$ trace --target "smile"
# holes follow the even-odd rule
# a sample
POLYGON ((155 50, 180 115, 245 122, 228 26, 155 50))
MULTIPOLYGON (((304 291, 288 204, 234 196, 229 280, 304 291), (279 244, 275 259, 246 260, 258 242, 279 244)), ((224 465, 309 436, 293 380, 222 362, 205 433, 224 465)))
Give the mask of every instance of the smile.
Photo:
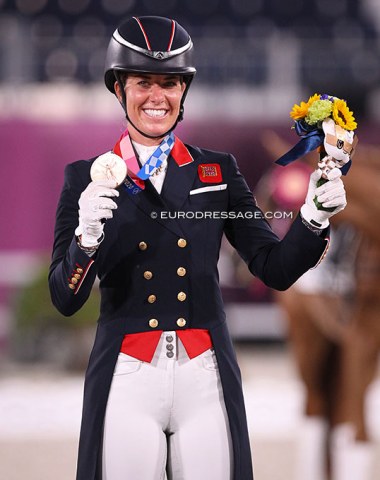
POLYGON ((163 109, 145 109, 143 110, 146 115, 153 118, 160 118, 165 116, 167 112, 167 110, 163 109))

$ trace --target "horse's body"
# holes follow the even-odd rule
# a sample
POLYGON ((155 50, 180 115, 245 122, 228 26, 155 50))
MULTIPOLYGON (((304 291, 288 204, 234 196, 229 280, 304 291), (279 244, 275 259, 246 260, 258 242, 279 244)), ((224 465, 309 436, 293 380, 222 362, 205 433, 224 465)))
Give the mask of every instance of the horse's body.
MULTIPOLYGON (((276 299, 288 318, 289 336, 298 370, 305 387, 305 424, 316 431, 302 439, 302 451, 300 461, 304 463, 299 472, 299 476, 312 480, 322 480, 323 476, 335 480, 357 479, 369 480, 372 474, 371 445, 366 424, 365 405, 366 392, 376 373, 380 343, 380 160, 375 153, 380 156, 380 148, 359 146, 350 171, 344 179, 348 201, 346 209, 333 218, 332 244, 338 247, 333 256, 328 255, 319 267, 320 274, 309 272, 287 291, 276 293, 276 299), (345 243, 339 246, 339 236, 346 235, 345 243), (307 437, 314 439, 314 445, 307 445, 307 437), (316 465, 323 463, 322 457, 327 460, 325 465, 316 465), (339 281, 345 273, 347 280, 339 281)), ((280 140, 273 137, 269 143, 274 157, 278 158, 285 149, 280 140)), ((280 207, 271 196, 262 195, 263 208, 270 204, 270 208, 280 207)), ((317 162, 315 153, 308 163, 314 166, 317 162)), ((301 204, 295 204, 293 208, 298 209, 301 204)), ((304 196, 298 199, 302 204, 304 196)))

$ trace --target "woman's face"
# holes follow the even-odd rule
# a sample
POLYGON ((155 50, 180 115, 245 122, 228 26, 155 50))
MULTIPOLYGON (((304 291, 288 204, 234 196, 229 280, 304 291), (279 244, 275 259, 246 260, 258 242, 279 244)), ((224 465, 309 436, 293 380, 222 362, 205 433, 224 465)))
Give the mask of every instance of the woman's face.
MULTIPOLYGON (((138 143, 146 145, 152 145, 159 144, 163 135, 175 124, 179 113, 182 95, 186 86, 180 75, 138 74, 128 74, 125 84, 126 104, 128 116, 133 125, 129 124, 128 129, 131 138, 138 143), (149 135, 156 136, 161 138, 149 139, 140 134, 133 126, 134 125, 143 132, 149 135)), ((121 99, 119 83, 115 82, 115 90, 119 100, 121 99)))

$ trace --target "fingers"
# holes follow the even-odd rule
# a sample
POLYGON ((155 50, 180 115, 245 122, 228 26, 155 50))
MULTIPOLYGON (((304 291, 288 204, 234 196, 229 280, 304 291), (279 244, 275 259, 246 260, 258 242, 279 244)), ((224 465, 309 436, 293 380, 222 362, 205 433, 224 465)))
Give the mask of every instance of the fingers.
POLYGON ((115 185, 115 182, 112 180, 103 180, 105 181, 91 182, 82 193, 79 200, 79 205, 81 209, 88 209, 91 211, 95 211, 105 209, 116 209, 117 205, 112 199, 112 197, 118 197, 120 192, 109 185, 115 185))
MULTIPOLYGON (((323 175, 326 179, 330 180, 334 180, 341 177, 342 173, 340 169, 340 168, 337 167, 333 161, 332 160, 330 164, 329 162, 329 166, 326 170, 326 165, 323 161, 318 163, 319 168, 312 173, 310 177, 310 179, 316 183, 322 176, 323 175)), ((329 157, 324 157, 327 158, 329 157)))
POLYGON ((110 179, 99 180, 91 182, 89 185, 98 186, 102 186, 110 188, 114 188, 113 189, 117 187, 117 183, 115 179, 114 178, 110 178, 110 179))
POLYGON ((340 178, 334 178, 336 179, 327 182, 322 185, 315 190, 315 192, 317 199, 322 205, 324 207, 335 207, 347 204, 346 203, 346 196, 344 187, 343 183, 340 178))
POLYGON ((322 206, 325 208, 332 208, 336 207, 338 210, 335 210, 334 213, 336 213, 342 209, 347 205, 347 203, 344 199, 344 202, 343 199, 336 199, 334 200, 333 200, 322 203, 322 206))
POLYGON ((110 209, 106 210, 99 210, 95 215, 91 217, 94 220, 98 220, 96 221, 103 220, 107 220, 113 218, 113 214, 112 210, 108 210, 110 209))
POLYGON ((330 194, 337 191, 344 191, 344 186, 342 181, 340 178, 336 178, 336 179, 328 181, 316 188, 315 193, 318 197, 326 194, 330 194))
POLYGON ((109 219, 113 217, 113 210, 117 209, 117 203, 111 198, 119 196, 119 191, 115 189, 116 183, 113 179, 103 180, 91 182, 82 193, 79 202, 79 215, 87 225, 93 222, 98 222, 109 219))
POLYGON ((346 162, 342 162, 336 159, 329 155, 328 155, 318 162, 318 166, 319 168, 322 172, 324 178, 332 179, 336 177, 342 175, 340 174, 342 173, 338 174, 339 168, 343 166, 346 162))
POLYGON ((102 220, 107 220, 113 218, 113 211, 110 209, 103 209, 95 211, 82 213, 80 210, 81 219, 82 218, 84 223, 88 224, 94 222, 98 222, 102 220))
POLYGON ((88 192, 82 192, 90 198, 105 197, 117 197, 119 196, 119 192, 115 189, 103 186, 97 186, 93 188, 92 188, 87 191, 88 192))
POLYGON ((318 169, 311 173, 310 180, 312 180, 315 185, 317 181, 321 178, 322 174, 323 173, 321 169, 318 169))
POLYGON ((115 180, 113 179, 108 179, 110 180, 105 180, 101 181, 93 182, 94 186, 93 191, 98 195, 96 196, 109 197, 117 197, 119 196, 119 192, 116 188, 117 184, 115 180))
POLYGON ((109 189, 103 189, 103 187, 98 187, 100 188, 95 191, 91 192, 91 196, 92 198, 103 197, 117 197, 119 196, 119 192, 117 190, 108 188, 109 189))
POLYGON ((341 172, 340 168, 334 167, 333 169, 328 172, 327 173, 326 175, 328 180, 332 181, 336 179, 338 179, 342 176, 342 172, 341 172))
POLYGON ((87 187, 82 193, 81 197, 84 198, 89 197, 87 198, 106 197, 119 197, 119 191, 115 189, 116 185, 115 180, 111 179, 109 180, 104 180, 91 182, 87 187))
POLYGON ((109 209, 114 210, 112 209, 117 209, 117 204, 111 198, 105 197, 98 197, 93 203, 93 209, 96 210, 100 210, 105 209, 103 210, 109 209))
POLYGON ((104 219, 108 219, 113 217, 113 210, 117 209, 117 205, 112 199, 105 197, 97 197, 90 201, 88 205, 88 210, 87 215, 92 219, 97 220, 104 219))

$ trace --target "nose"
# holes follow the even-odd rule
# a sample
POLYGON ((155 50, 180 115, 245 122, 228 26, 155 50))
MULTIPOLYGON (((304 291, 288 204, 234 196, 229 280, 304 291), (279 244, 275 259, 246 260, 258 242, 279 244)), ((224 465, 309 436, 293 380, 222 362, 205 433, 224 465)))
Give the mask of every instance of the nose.
POLYGON ((150 92, 150 100, 154 102, 155 103, 161 103, 164 99, 164 89, 158 84, 154 83, 151 87, 150 92))

